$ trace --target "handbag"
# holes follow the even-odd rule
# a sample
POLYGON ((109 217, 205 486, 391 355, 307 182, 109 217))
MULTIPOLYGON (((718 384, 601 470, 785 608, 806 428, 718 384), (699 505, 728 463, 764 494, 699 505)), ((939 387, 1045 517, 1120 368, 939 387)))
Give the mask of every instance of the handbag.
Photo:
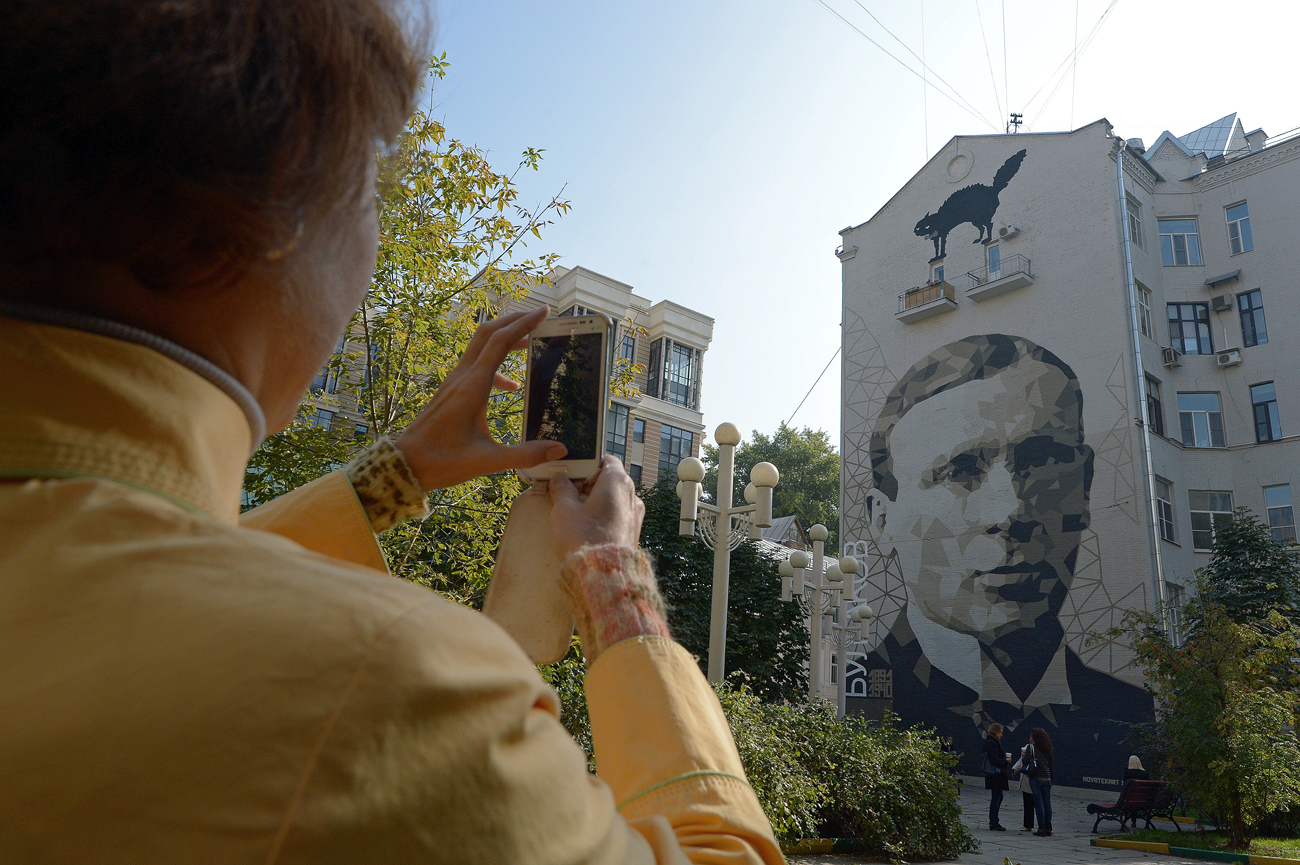
POLYGON ((985 754, 982 759, 981 768, 982 773, 987 777, 991 777, 999 775, 1003 773, 1003 770, 992 765, 987 754, 985 754))

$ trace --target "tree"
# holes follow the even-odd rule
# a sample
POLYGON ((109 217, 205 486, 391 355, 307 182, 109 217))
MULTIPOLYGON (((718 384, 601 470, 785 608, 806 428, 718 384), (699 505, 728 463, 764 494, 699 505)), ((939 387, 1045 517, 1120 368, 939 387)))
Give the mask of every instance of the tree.
MULTIPOLYGON (((557 256, 523 257, 525 244, 570 207, 559 195, 531 210, 519 202, 516 180, 521 171, 539 169, 543 151, 528 148, 511 174, 497 173, 482 150, 448 137, 444 126, 422 110, 415 113, 391 154, 379 156, 380 247, 370 294, 349 327, 350 343, 364 348, 339 352, 329 363, 329 371, 340 379, 340 392, 358 404, 369 422, 366 437, 341 436, 313 427, 311 400, 305 401, 293 426, 269 439, 253 457, 245 480, 246 506, 255 505, 336 468, 376 436, 398 433, 416 416, 460 358, 479 320, 527 293, 531 281, 545 282, 557 256)), ((491 574, 492 561, 510 504, 520 489, 514 472, 474 480, 431 495, 432 515, 424 521, 394 527, 380 538, 394 574, 437 589, 455 600, 478 605, 491 574)), ((489 403, 489 424, 502 440, 519 440, 520 396, 501 392, 489 403)), ((431 59, 430 71, 437 81, 445 76, 448 66, 445 54, 431 59)), ((502 372, 518 381, 523 361, 516 354, 502 372)))
MULTIPOLYGON (((1216 527, 1214 546, 1209 564, 1197 572, 1202 580, 1200 597, 1220 605, 1235 622, 1250 622, 1266 618, 1274 608, 1293 621, 1299 621, 1296 604, 1300 598, 1300 566, 1290 551, 1274 539, 1271 528, 1257 519, 1248 508, 1240 507, 1235 510, 1232 520, 1216 527)), ((1198 624, 1195 618, 1188 616, 1189 625, 1194 629, 1198 624)))
MULTIPOLYGON (((780 601, 781 582, 776 562, 761 552, 755 543, 745 542, 732 552, 729 589, 726 665, 728 673, 742 672, 755 692, 767 699, 801 700, 807 689, 808 636, 802 603, 780 601)), ((672 477, 641 493, 647 510, 640 543, 654 559, 659 582, 669 613, 669 622, 674 638, 696 656, 703 670, 708 652, 712 585, 713 553, 695 538, 678 535, 680 504, 672 477)))
MULTIPOLYGON (((735 470, 736 488, 733 492, 733 501, 743 501, 743 490, 749 479, 749 471, 759 462, 770 462, 778 468, 781 476, 773 496, 773 513, 778 516, 797 515, 805 529, 816 523, 824 524, 830 532, 826 545, 827 552, 838 550, 840 458, 825 431, 810 429, 796 430, 783 423, 771 438, 755 430, 750 441, 741 443, 735 450, 735 470)), ((716 490, 718 453, 717 446, 705 445, 703 451, 707 472, 704 484, 705 490, 716 490)))

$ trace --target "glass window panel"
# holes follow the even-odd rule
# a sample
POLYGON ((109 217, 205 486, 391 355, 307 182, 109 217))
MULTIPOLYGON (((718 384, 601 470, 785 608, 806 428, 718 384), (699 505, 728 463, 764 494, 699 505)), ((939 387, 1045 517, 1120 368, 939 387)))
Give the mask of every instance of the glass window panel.
POLYGON ((1292 503, 1290 484, 1284 485, 1265 487, 1264 489, 1267 507, 1271 508, 1290 507, 1292 503))
POLYGON ((1260 403, 1275 400, 1276 398, 1274 383, 1270 382, 1264 384, 1256 385, 1251 387, 1251 395, 1253 403, 1260 403))
POLYGON ((1193 431, 1192 416, 1191 412, 1180 412, 1180 421, 1181 437, 1183 445, 1187 447, 1195 447, 1195 436, 1193 431))
POLYGON ((1209 492, 1208 497, 1209 509, 1212 511, 1227 512, 1231 512, 1232 508, 1232 502, 1231 493, 1227 492, 1209 492))
POLYGON ((1172 237, 1173 243, 1174 265, 1187 265, 1188 261, 1187 252, 1187 239, 1185 235, 1175 235, 1172 237))
POLYGON ((1215 393, 1178 393, 1178 406, 1180 411, 1220 411, 1219 395, 1215 393))
POLYGON ((1174 219, 1172 220, 1158 220, 1159 230, 1162 234, 1194 234, 1197 230, 1196 219, 1174 219))
POLYGON ((1208 421, 1208 413, 1198 412, 1192 413, 1195 447, 1211 447, 1209 424, 1208 421))
POLYGON ((1249 219, 1244 219, 1240 224, 1240 228, 1243 251, 1249 251, 1253 249, 1253 241, 1249 219))
POLYGON ((1162 264, 1166 266, 1173 266, 1174 262, 1172 240, 1171 236, 1162 234, 1160 237, 1160 246, 1161 250, 1162 264))
POLYGON ((1202 263, 1199 247, 1198 235, 1190 234, 1186 236, 1188 251, 1188 264, 1199 267, 1202 263))
MULTIPOLYGON (((1209 493, 1203 492, 1192 491, 1188 493, 1189 499, 1189 504, 1192 510, 1198 510, 1205 511, 1209 509, 1209 493)), ((1206 526, 1208 529, 1208 522, 1206 526)))
POLYGON ((988 247, 988 257, 990 274, 995 273, 1000 271, 1000 247, 995 244, 988 247))
POLYGON ((1248 216, 1247 206, 1246 202, 1227 209, 1227 219, 1231 222, 1241 219, 1248 216))

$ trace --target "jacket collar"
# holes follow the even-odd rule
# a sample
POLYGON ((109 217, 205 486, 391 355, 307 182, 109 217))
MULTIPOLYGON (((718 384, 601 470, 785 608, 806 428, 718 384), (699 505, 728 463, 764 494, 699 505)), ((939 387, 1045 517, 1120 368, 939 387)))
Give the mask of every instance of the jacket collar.
POLYGON ((104 479, 154 493, 188 509, 231 522, 237 519, 247 456, 261 442, 261 409, 237 381, 191 352, 155 336, 114 323, 30 307, 7 306, 0 310, 0 362, 8 377, 7 419, 0 427, 0 477, 88 477, 104 479))

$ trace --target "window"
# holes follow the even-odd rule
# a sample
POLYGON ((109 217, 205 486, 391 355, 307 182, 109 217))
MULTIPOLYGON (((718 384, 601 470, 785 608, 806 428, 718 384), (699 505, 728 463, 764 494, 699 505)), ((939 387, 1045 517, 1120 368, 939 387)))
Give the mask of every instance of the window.
POLYGON ((988 266, 988 277, 990 281, 997 278, 996 274, 1000 274, 1000 248, 998 244, 994 243, 987 246, 986 250, 988 266))
POLYGON ((315 417, 312 424, 316 427, 328 429, 331 425, 335 414, 333 411, 321 408, 317 408, 315 417))
POLYGON ((1128 220, 1128 226, 1131 243, 1140 248, 1144 248, 1141 220, 1141 208, 1138 202, 1130 197, 1126 197, 1126 205, 1128 220))
POLYGON ((562 312, 556 317, 582 316, 596 313, 594 310, 578 305, 574 305, 569 307, 562 312))
POLYGON ((1212 550, 1217 530, 1232 522, 1232 492, 1200 491, 1189 491, 1189 496, 1193 541, 1193 550, 1207 552, 1212 550))
POLYGON ((1250 387, 1257 443, 1263 443, 1275 441, 1282 438, 1282 436, 1274 382, 1268 382, 1250 387))
POLYGON ((633 420, 633 442, 644 442, 645 436, 646 423, 643 419, 637 418, 633 420))
POLYGON ((1268 343, 1268 339, 1262 300, 1262 291, 1258 289, 1237 295, 1237 301, 1239 310, 1244 346, 1251 347, 1268 343))
POLYGON ((670 349, 667 356, 664 396, 667 402, 694 408, 697 404, 695 400, 696 364, 699 352, 689 347, 675 343, 670 343, 670 349))
POLYGON ((931 266, 931 274, 930 283, 932 284, 942 282, 944 279, 944 273, 945 271, 943 263, 938 263, 931 266))
POLYGON ((1273 536, 1278 543, 1290 545, 1296 542, 1295 523, 1289 484, 1266 487, 1264 489, 1269 522, 1272 528, 1273 536))
POLYGON ((1161 538, 1170 542, 1175 542, 1175 528, 1171 486, 1166 482, 1157 478, 1155 482, 1156 507, 1161 538))
POLYGON ((1200 253, 1196 219, 1175 219, 1158 221, 1162 262, 1166 266, 1198 266, 1202 264, 1200 253))
POLYGON ((607 420, 606 452, 615 455, 623 462, 626 458, 627 438, 629 414, 629 407, 614 402, 609 409, 607 420))
POLYGON ((1149 376, 1145 376, 1148 423, 1149 429, 1152 433, 1163 436, 1165 433, 1163 421, 1163 411, 1161 399, 1160 382, 1149 376))
POLYGON ((1182 441, 1185 447, 1225 447, 1219 394, 1215 393, 1178 393, 1178 404, 1182 441))
POLYGON ((1136 286, 1136 295, 1140 330, 1142 335, 1154 339, 1154 330, 1151 313, 1152 300, 1150 291, 1139 283, 1136 286))
POLYGON ((693 441, 693 435, 692 431, 676 428, 665 424, 661 426, 661 438, 658 469, 658 477, 662 479, 670 476, 682 459, 691 456, 693 441))
POLYGON ((1207 303, 1167 304, 1171 344, 1173 348, 1185 354, 1212 354, 1213 350, 1209 322, 1209 308, 1207 303))
POLYGON ((635 359, 635 336, 629 333, 625 333, 622 338, 620 350, 620 357, 626 360, 630 363, 633 363, 635 359))
POLYGON ((1251 232, 1247 204, 1243 203, 1227 208, 1226 213, 1231 254, 1235 255, 1253 249, 1253 240, 1251 232))
POLYGON ((628 466, 628 472, 630 477, 638 487, 640 486, 642 477, 642 465, 632 464, 628 466))
POLYGON ((650 347, 647 371, 647 385, 646 392, 649 397, 659 397, 660 383, 662 373, 660 359, 664 338, 653 340, 650 347))
POLYGON ((365 424, 356 424, 354 427, 354 439, 364 439, 368 432, 368 426, 365 424))

